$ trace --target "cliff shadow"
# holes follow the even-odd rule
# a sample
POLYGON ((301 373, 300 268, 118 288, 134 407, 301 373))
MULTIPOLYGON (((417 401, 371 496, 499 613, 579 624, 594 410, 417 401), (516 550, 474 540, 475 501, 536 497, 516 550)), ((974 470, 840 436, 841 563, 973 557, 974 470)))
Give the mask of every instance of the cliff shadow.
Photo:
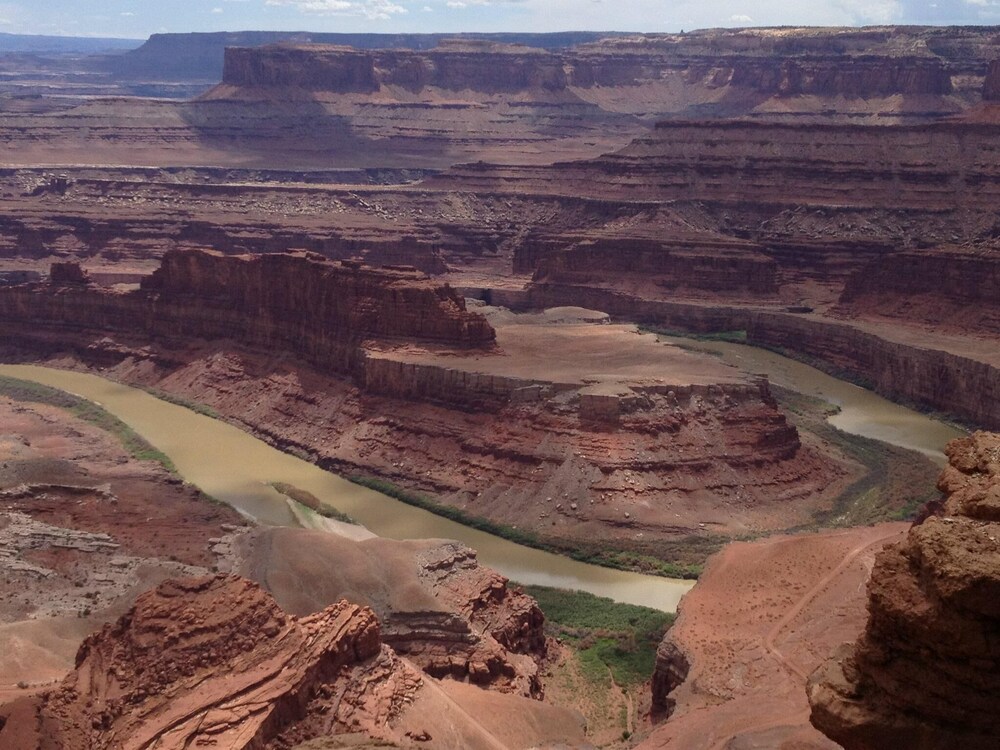
POLYGON ((197 149, 219 154, 227 162, 239 166, 312 169, 327 168, 407 167, 439 166, 446 159, 441 148, 430 143, 413 145, 390 138, 370 138, 359 134, 351 117, 335 114, 307 92, 300 91, 278 100, 271 98, 221 99, 201 98, 177 106, 180 116, 197 141, 197 149))

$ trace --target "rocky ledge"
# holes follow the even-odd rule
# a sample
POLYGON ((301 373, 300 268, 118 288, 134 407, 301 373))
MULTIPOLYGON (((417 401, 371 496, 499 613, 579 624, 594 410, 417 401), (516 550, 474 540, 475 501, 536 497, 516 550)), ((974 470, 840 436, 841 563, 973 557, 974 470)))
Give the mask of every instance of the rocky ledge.
POLYGON ((285 614, 267 593, 249 581, 231 575, 168 581, 142 596, 125 616, 86 640, 78 653, 76 669, 53 691, 6 705, 0 726, 0 745, 11 750, 25 750, 46 747, 135 748, 155 746, 166 749, 208 745, 235 749, 283 747, 351 727, 375 731, 398 715, 420 686, 421 677, 381 644, 379 623, 371 610, 342 602, 301 620, 285 614))
POLYGON ((863 636, 813 673, 808 686, 812 724, 849 750, 865 750, 884 747, 977 749, 996 747, 1000 724, 996 709, 1000 701, 1000 452, 1000 435, 982 432, 952 442, 946 450, 950 461, 938 483, 945 496, 926 521, 913 527, 904 542, 887 548, 877 557, 869 585, 869 620, 863 636))

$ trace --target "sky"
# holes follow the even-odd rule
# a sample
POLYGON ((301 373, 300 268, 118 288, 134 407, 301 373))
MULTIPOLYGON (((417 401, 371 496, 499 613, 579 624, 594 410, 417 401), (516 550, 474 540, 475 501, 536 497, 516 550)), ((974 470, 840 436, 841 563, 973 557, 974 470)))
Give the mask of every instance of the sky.
POLYGON ((959 24, 1000 24, 1000 0, 151 0, 0 0, 0 32, 27 34, 143 38, 158 32, 261 30, 298 30, 324 32, 374 32, 540 31, 580 30, 670 32, 699 28, 780 25, 959 24))

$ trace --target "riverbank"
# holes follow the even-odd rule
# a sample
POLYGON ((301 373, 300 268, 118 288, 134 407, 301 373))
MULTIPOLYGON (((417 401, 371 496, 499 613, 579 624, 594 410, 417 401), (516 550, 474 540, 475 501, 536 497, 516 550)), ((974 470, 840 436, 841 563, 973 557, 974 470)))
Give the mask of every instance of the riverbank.
POLYGON ((115 383, 93 374, 26 365, 1 365, 0 373, 66 390, 98 403, 171 458, 182 476, 211 495, 268 524, 296 526, 284 497, 270 485, 281 481, 329 502, 380 536, 396 539, 456 539, 478 551, 480 562, 522 583, 585 591, 619 601, 673 611, 680 598, 692 583, 588 565, 553 554, 516 545, 410 506, 326 472, 312 464, 278 450, 236 427, 160 400, 142 390, 115 383))

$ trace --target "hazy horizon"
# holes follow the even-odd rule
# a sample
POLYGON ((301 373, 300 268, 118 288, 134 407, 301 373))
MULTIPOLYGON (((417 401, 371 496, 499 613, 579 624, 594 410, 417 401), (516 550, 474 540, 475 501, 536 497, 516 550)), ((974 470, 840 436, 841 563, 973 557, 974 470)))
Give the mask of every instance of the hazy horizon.
POLYGON ((614 31, 674 32, 701 28, 760 26, 857 26, 882 24, 987 25, 1000 23, 1000 0, 817 0, 807 6, 790 7, 786 0, 721 0, 712 4, 696 0, 623 0, 617 3, 606 0, 213 0, 183 0, 154 4, 137 0, 108 0, 82 9, 79 0, 48 0, 44 6, 22 1, 0 2, 0 33, 143 39, 155 33, 255 30, 366 33, 614 31))

